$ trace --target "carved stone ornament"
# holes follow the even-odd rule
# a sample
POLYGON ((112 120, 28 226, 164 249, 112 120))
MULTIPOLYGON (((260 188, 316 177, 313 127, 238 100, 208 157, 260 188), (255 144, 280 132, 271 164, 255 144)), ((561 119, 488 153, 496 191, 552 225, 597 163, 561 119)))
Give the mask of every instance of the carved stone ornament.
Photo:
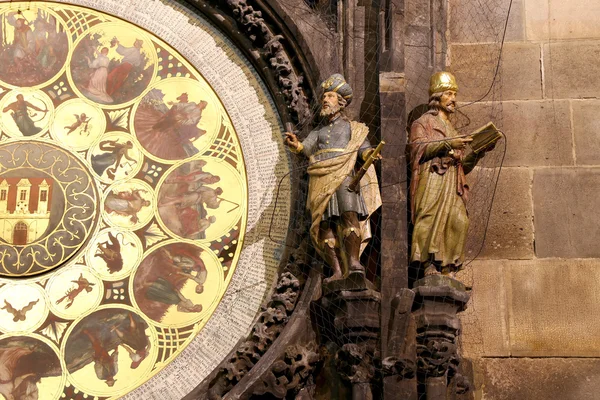
POLYGON ((370 382, 375 375, 374 356, 373 348, 371 349, 365 344, 356 344, 350 343, 342 346, 336 355, 336 363, 339 369, 339 373, 346 379, 352 383, 365 383, 370 382))
POLYGON ((455 341, 455 337, 449 337, 453 335, 445 334, 440 331, 438 336, 433 331, 429 331, 421 336, 417 335, 417 362, 419 371, 425 373, 427 377, 440 377, 445 375, 449 370, 452 364, 458 365, 457 348, 455 341))
POLYGON ((255 387, 254 394, 259 395, 270 393, 278 398, 284 398, 289 393, 297 394, 310 380, 312 384, 312 373, 319 360, 319 356, 317 353, 317 348, 316 343, 312 342, 305 346, 297 345, 288 346, 286 350, 283 358, 273 363, 268 374, 265 375, 260 384, 255 387))
POLYGON ((280 334, 293 311, 300 291, 300 283, 296 277, 289 272, 285 272, 280 277, 276 289, 267 305, 263 309, 255 325, 249 338, 236 350, 234 354, 222 367, 216 377, 212 380, 208 393, 211 400, 221 399, 231 388, 241 380, 260 359, 280 334))
MULTIPOLYGON (((309 89, 304 74, 296 70, 290 60, 298 57, 290 57, 289 51, 284 44, 286 40, 275 25, 266 20, 268 14, 264 15, 260 8, 265 7, 260 1, 242 0, 192 0, 193 3, 201 3, 215 4, 211 7, 220 8, 236 21, 241 33, 250 40, 257 53, 255 57, 262 59, 269 68, 275 82, 287 105, 287 110, 293 123, 304 124, 310 117, 309 99, 305 91, 309 89)), ((214 21, 219 22, 220 18, 214 21)))
POLYGON ((407 358, 387 357, 382 362, 382 369, 384 376, 399 376, 403 379, 411 379, 415 376, 416 368, 416 363, 412 360, 407 358))

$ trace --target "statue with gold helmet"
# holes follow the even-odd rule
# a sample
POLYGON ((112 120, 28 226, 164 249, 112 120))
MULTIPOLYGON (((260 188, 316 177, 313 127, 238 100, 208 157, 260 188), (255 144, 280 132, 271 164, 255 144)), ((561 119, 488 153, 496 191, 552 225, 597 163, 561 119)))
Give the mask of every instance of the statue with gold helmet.
POLYGON ((345 276, 342 266, 347 273, 355 273, 364 274, 365 269, 360 262, 360 255, 370 237, 369 217, 382 204, 374 169, 372 165, 364 171, 358 185, 353 184, 357 164, 380 157, 371 146, 367 138, 368 129, 364 124, 349 120, 345 114, 344 109, 352 100, 353 90, 341 74, 334 74, 322 83, 323 90, 320 115, 323 121, 301 143, 293 132, 286 132, 286 143, 292 152, 303 155, 309 158, 308 172, 310 179, 307 205, 311 214, 311 222, 310 235, 316 249, 331 268, 333 273, 326 281, 340 280, 345 276), (359 189, 352 190, 354 186, 359 189))
POLYGON ((456 98, 458 87, 454 76, 447 72, 438 72, 431 77, 429 91, 429 104, 428 111, 411 124, 409 142, 411 176, 410 193, 411 216, 413 227, 410 258, 411 263, 418 263, 424 270, 425 275, 440 274, 452 274, 461 268, 464 260, 464 252, 469 222, 466 206, 469 192, 466 176, 483 156, 494 147, 495 142, 499 137, 496 130, 486 144, 476 151, 472 149, 473 135, 461 136, 453 127, 450 117, 456 110, 456 98))

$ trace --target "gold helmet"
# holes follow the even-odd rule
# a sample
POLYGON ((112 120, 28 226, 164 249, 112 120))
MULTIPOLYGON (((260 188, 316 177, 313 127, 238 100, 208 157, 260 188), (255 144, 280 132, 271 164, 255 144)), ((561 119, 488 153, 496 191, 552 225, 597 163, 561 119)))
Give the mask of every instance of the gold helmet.
POLYGON ((449 72, 442 71, 436 73, 432 75, 430 81, 429 93, 430 97, 433 93, 443 92, 447 90, 451 90, 458 91, 458 86, 455 77, 449 72))

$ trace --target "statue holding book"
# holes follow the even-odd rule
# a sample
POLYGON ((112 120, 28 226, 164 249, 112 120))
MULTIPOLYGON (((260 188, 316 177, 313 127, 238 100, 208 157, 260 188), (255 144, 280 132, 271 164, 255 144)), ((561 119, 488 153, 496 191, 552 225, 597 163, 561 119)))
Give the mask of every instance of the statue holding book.
POLYGON ((420 264, 425 270, 425 275, 440 274, 452 274, 461 268, 464 259, 464 251, 469 224, 466 206, 469 190, 466 178, 486 152, 492 150, 501 135, 491 123, 469 135, 461 136, 453 127, 449 117, 455 112, 458 86, 453 75, 447 72, 438 72, 431 77, 429 92, 429 110, 413 123, 410 130, 409 144, 411 175, 410 193, 411 215, 413 226, 411 254, 410 258, 411 262, 420 264))
POLYGON ((345 273, 356 273, 364 275, 365 269, 360 262, 360 255, 370 237, 369 217, 381 204, 378 183, 372 162, 380 157, 381 143, 376 150, 372 148, 367 138, 368 129, 364 124, 350 120, 343 111, 352 99, 352 89, 341 74, 334 74, 322 83, 321 113, 322 123, 300 142, 289 126, 286 133, 286 143, 292 152, 308 157, 309 190, 307 203, 312 219, 310 234, 316 249, 332 270, 333 275, 324 281, 328 282, 344 279, 345 273))

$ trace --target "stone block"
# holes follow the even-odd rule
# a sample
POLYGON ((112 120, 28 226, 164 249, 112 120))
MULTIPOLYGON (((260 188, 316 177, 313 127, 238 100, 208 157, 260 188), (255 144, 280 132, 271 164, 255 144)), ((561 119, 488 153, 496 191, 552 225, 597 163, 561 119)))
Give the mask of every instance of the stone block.
POLYGON ((555 259, 525 261, 507 261, 510 292, 508 294, 510 345, 511 357, 600 357, 600 292, 598 288, 600 284, 600 260, 596 259, 585 260, 577 259, 564 260, 555 259))
POLYGON ((573 124, 575 143, 575 153, 577 165, 600 165, 600 160, 598 156, 600 153, 600 116, 597 111, 600 107, 600 101, 596 100, 585 100, 581 101, 572 101, 573 117, 573 124))
POLYGON ((473 289, 471 299, 465 312, 459 314, 463 324, 462 349, 464 357, 600 357, 600 292, 596 289, 600 283, 600 259, 581 259, 517 260, 478 260, 470 264, 458 274, 458 278, 473 289))
POLYGON ((406 1, 404 5, 404 9, 405 21, 406 26, 418 26, 425 27, 429 28, 430 24, 430 1, 406 1))
MULTIPOLYGON (((555 42, 543 45, 543 53, 545 76, 545 84, 546 98, 595 98, 599 96, 600 88, 600 74, 598 73, 597 62, 600 57, 600 41, 569 41, 565 42, 555 42)), ((600 18, 595 17, 600 23, 600 18)), ((582 21, 577 23, 584 25, 582 21)))
MULTIPOLYGON (((506 259, 532 259, 534 254, 533 217, 530 170, 525 168, 503 168, 500 173, 494 196, 494 187, 498 173, 496 169, 490 175, 473 171, 477 176, 473 179, 469 177, 473 190, 469 206, 471 229, 468 251, 476 251, 481 247, 484 233, 486 237, 479 258, 506 259), (489 218, 486 231, 485 225, 489 218)), ((467 253, 467 259, 476 255, 467 253)))
MULTIPOLYGON (((481 2, 477 0, 459 0, 450 2, 450 37, 452 42, 461 43, 501 42, 504 31, 504 28, 509 9, 510 0, 500 0, 494 3, 490 3, 488 7, 481 7, 481 2)), ((510 9, 510 14, 506 34, 505 41, 519 41, 524 39, 525 33, 523 19, 523 0, 514 0, 510 9)))
POLYGON ((509 356, 509 343, 507 297, 510 292, 505 271, 507 267, 503 261, 483 261, 477 260, 467 265, 465 270, 459 272, 456 277, 472 289, 471 298, 465 311, 458 314, 462 323, 461 346, 461 353, 464 357, 499 356, 509 356))
POLYGON ((494 79, 500 47, 500 43, 492 44, 455 44, 451 46, 451 70, 456 76, 459 86, 459 93, 461 101, 473 101, 481 99, 487 94, 486 100, 519 100, 542 99, 542 94, 540 60, 541 52, 540 45, 535 43, 505 43, 502 55, 502 60, 499 74, 496 78, 497 82, 490 92, 490 87, 494 79))
MULTIPOLYGON (((507 136, 504 166, 538 166, 573 165, 572 140, 569 105, 568 101, 529 101, 525 102, 479 103, 460 109, 471 119, 468 127, 462 130, 464 134, 482 126, 491 119, 507 136)), ((487 156, 491 159, 504 149, 504 145, 501 141, 495 150, 487 156)), ((490 165, 489 161, 484 165, 490 165)))
POLYGON ((429 80, 433 70, 428 66, 430 57, 429 50, 427 47, 406 47, 406 62, 405 66, 406 92, 406 110, 410 111, 419 104, 428 103, 428 96, 429 80))
POLYGON ((597 399, 600 391, 600 360, 547 358, 541 359, 527 359, 508 358, 506 359, 481 359, 474 362, 475 376, 475 398, 489 400, 570 400, 597 399))
POLYGON ((560 0, 525 0, 526 30, 527 40, 535 40, 544 41, 560 39, 572 39, 595 38, 600 37, 600 3, 596 1, 584 0, 572 0, 568 1, 560 0), (549 20, 553 21, 550 26, 549 20))
POLYGON ((600 235, 600 207, 598 207, 598 195, 600 191, 600 168, 581 167, 565 169, 543 169, 535 170, 533 181, 533 191, 536 256, 541 257, 587 258, 600 257, 600 247, 597 242, 600 235))

